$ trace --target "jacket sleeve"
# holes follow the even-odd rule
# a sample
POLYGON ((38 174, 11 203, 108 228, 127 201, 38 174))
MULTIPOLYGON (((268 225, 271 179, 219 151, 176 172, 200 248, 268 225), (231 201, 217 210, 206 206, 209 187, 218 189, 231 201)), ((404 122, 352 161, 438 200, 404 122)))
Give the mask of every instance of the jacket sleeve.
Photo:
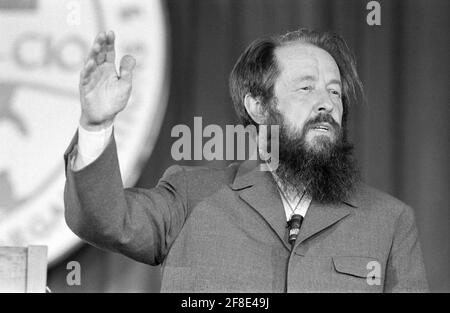
POLYGON ((390 253, 386 267, 385 286, 385 292, 428 292, 428 287, 421 249, 418 237, 418 233, 412 208, 404 205, 403 209, 397 220, 394 236, 390 253))
POLYGON ((171 245, 177 236, 187 216, 187 203, 186 186, 184 168, 177 166, 173 166, 168 169, 155 187, 151 189, 128 188, 124 189, 120 173, 115 140, 113 135, 110 142, 98 159, 79 171, 72 171, 70 161, 76 151, 77 134, 65 154, 66 180, 64 192, 65 214, 66 223, 72 231, 82 239, 97 247, 121 253, 140 262, 152 265, 157 265, 162 263, 171 245))

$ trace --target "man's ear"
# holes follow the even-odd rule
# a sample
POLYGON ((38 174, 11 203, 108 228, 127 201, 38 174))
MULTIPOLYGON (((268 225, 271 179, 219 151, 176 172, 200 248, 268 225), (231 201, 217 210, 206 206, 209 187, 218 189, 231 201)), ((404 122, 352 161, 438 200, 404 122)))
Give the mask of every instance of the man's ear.
POLYGON ((249 115, 257 124, 262 125, 260 124, 265 124, 266 118, 266 112, 264 109, 262 102, 258 97, 256 98, 254 97, 250 94, 246 94, 245 98, 244 99, 244 105, 246 110, 249 115))

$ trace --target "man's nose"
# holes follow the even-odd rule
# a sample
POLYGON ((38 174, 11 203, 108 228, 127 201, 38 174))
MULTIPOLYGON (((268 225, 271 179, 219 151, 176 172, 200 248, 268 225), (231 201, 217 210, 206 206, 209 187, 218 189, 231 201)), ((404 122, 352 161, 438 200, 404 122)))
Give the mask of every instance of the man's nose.
POLYGON ((330 113, 333 111, 334 105, 332 101, 328 92, 321 92, 317 100, 315 109, 317 112, 318 113, 330 113))

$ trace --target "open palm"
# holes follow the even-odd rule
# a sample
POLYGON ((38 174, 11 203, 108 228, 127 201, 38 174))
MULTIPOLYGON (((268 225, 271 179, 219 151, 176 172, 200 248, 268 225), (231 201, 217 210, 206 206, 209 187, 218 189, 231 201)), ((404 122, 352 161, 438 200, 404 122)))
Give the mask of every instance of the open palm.
POLYGON ((82 116, 80 121, 83 127, 90 129, 109 126, 117 114, 124 109, 130 97, 132 86, 132 72, 135 66, 135 61, 133 57, 129 56, 124 56, 121 60, 118 75, 115 65, 115 46, 114 48, 115 37, 113 31, 107 34, 101 31, 96 38, 93 45, 80 76, 80 84, 79 86, 82 111, 82 116))

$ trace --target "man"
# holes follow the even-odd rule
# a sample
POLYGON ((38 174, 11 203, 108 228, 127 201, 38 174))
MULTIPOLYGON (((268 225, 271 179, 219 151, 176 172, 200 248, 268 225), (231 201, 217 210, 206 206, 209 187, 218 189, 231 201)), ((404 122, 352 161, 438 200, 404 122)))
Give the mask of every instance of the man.
POLYGON ((162 291, 197 292, 283 292, 324 291, 375 292, 426 291, 427 285, 414 215, 411 208, 390 196, 369 187, 360 181, 347 139, 346 122, 348 111, 363 94, 353 57, 344 41, 336 35, 303 29, 283 36, 264 38, 254 41, 239 58, 230 76, 230 91, 236 110, 244 125, 280 125, 279 166, 271 172, 261 171, 251 160, 219 170, 170 166, 154 189, 124 188, 121 181, 113 132, 113 118, 125 107, 131 92, 132 73, 135 63, 131 56, 122 57, 118 75, 115 69, 114 33, 99 33, 81 73, 80 86, 82 113, 78 132, 66 153, 67 177, 65 192, 66 220, 70 228, 83 239, 98 247, 118 252, 150 265, 163 264, 162 291))

